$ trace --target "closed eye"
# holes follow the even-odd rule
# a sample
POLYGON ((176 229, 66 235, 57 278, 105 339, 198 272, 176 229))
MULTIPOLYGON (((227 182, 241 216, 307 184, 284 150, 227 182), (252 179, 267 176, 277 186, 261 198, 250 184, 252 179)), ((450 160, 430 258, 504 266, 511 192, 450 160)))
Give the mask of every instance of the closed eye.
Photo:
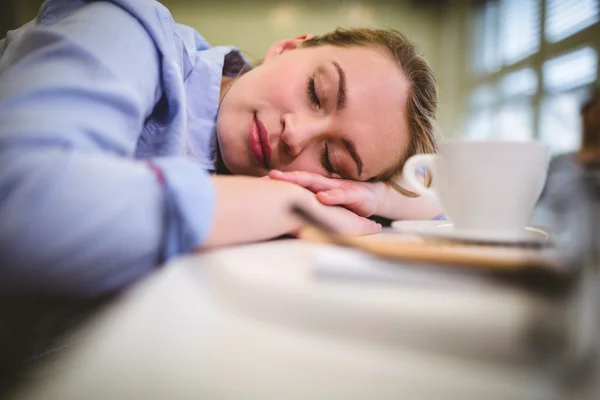
POLYGON ((315 80, 313 76, 309 76, 307 82, 307 94, 311 102, 317 109, 321 109, 321 104, 315 88, 315 80))
POLYGON ((325 144, 322 151, 321 156, 321 161, 324 168, 328 173, 329 175, 333 175, 335 172, 333 167, 330 161, 328 145, 326 144, 325 144))

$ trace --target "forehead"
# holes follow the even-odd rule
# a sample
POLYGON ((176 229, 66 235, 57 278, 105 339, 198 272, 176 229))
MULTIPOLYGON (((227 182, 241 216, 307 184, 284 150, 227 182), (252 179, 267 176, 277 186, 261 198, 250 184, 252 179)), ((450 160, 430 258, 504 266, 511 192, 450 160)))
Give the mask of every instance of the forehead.
POLYGON ((382 50, 374 48, 359 47, 341 48, 327 46, 320 62, 325 63, 333 61, 339 63, 346 76, 347 98, 346 107, 335 116, 337 128, 354 141, 365 167, 364 176, 369 177, 378 175, 396 165, 407 148, 409 139, 406 112, 406 107, 409 84, 400 68, 394 60, 382 50))

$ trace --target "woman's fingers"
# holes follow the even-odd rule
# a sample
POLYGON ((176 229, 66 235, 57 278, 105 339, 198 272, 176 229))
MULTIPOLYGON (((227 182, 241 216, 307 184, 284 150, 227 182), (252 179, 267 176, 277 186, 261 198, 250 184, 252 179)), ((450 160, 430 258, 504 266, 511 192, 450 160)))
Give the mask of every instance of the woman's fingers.
POLYGON ((364 235, 377 233, 381 231, 381 225, 373 221, 359 215, 345 208, 337 206, 321 206, 316 209, 316 217, 328 222, 335 230, 342 234, 349 235, 364 235))
POLYGON ((325 177, 317 174, 302 171, 284 172, 276 170, 271 170, 268 176, 273 179, 294 183, 314 192, 325 191, 339 186, 342 181, 325 177))
POLYGON ((363 218, 364 222, 364 229, 362 229, 362 232, 356 234, 360 235, 363 235, 379 233, 381 232, 382 228, 381 224, 375 222, 366 218, 363 218))
POLYGON ((316 194, 319 201, 324 204, 329 205, 347 205, 361 199, 361 195, 357 191, 349 190, 345 188, 335 188, 325 191, 321 191, 316 194))
POLYGON ((272 170, 269 174, 269 178, 284 181, 301 186, 311 191, 317 195, 317 199, 324 205, 337 206, 342 206, 352 211, 361 216, 366 217, 373 215, 376 212, 379 200, 380 191, 377 191, 376 183, 357 182, 341 179, 328 178, 321 175, 309 172, 299 171, 284 172, 276 170, 272 170))
POLYGON ((327 191, 319 192, 316 195, 317 199, 323 204, 332 206, 334 205, 343 206, 364 217, 372 216, 376 208, 376 199, 373 198, 368 191, 349 187, 339 187, 327 191))
POLYGON ((357 220, 355 224, 348 228, 344 233, 350 235, 365 235, 379 233, 382 229, 381 225, 373 221, 366 218, 357 216, 361 220, 357 220))
MULTIPOLYGON (((350 222, 348 221, 342 224, 334 224, 334 226, 338 232, 344 235, 353 236, 358 236, 375 234, 380 233, 382 229, 381 225, 375 222, 365 218, 354 216, 357 218, 361 218, 350 222)), ((298 236, 302 237, 303 233, 301 229, 298 236)))

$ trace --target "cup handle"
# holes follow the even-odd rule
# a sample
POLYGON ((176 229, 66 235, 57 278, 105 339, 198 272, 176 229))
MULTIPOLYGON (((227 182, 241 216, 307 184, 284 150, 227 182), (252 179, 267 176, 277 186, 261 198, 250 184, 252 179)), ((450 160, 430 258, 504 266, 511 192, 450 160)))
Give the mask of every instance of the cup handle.
POLYGON ((418 154, 409 158, 405 163, 403 169, 403 177, 407 183, 411 186, 414 192, 424 197, 432 199, 439 203, 438 197, 434 189, 430 187, 426 187, 417 177, 418 169, 423 167, 427 169, 432 173, 435 159, 438 155, 430 154, 418 154))

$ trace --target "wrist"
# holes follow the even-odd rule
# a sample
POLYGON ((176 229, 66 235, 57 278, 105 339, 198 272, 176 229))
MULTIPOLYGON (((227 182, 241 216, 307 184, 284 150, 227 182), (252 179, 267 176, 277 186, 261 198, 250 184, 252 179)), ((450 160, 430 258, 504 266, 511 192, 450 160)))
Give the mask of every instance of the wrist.
MULTIPOLYGON (((294 203, 306 209, 311 213, 317 213, 319 209, 325 207, 319 202, 314 193, 300 186, 283 182, 284 184, 293 186, 291 197, 288 203, 288 209, 287 211, 291 213, 291 208, 294 203)), ((287 234, 297 237, 299 237, 301 232, 306 226, 305 222, 295 215, 292 217, 293 221, 292 228, 287 234)))
POLYGON ((378 199, 376 209, 374 215, 382 217, 389 218, 392 200, 391 199, 393 195, 393 190, 386 182, 380 181, 378 182, 374 182, 377 199, 378 199))

